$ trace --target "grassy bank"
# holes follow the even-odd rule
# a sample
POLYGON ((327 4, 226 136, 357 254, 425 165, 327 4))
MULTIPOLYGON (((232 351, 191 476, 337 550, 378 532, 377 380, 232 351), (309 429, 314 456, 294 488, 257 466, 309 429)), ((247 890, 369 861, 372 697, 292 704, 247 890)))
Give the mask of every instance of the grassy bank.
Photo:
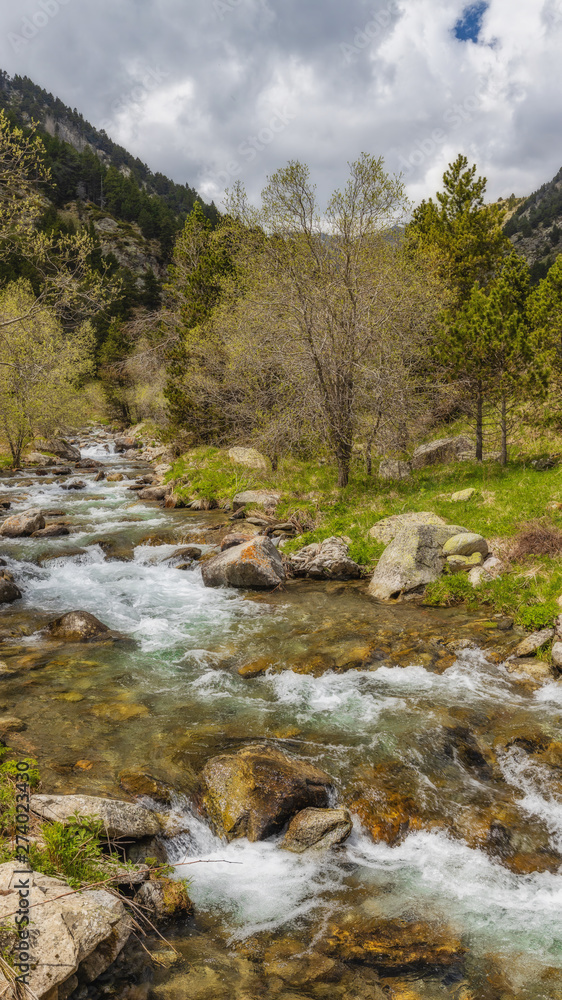
POLYGON ((484 535, 505 560, 509 572, 473 591, 465 576, 444 578, 428 589, 427 600, 431 603, 486 605, 496 611, 513 615, 519 623, 529 628, 550 624, 561 610, 555 602, 562 593, 562 466, 544 471, 535 470, 529 458, 516 460, 504 468, 495 462, 461 462, 446 466, 435 466, 415 472, 409 480, 395 483, 368 476, 359 464, 353 467, 349 486, 338 490, 335 471, 323 457, 317 462, 300 462, 292 458, 281 461, 277 471, 261 472, 231 463, 223 450, 205 448, 192 450, 175 463, 169 478, 181 482, 177 490, 186 499, 198 497, 229 502, 238 491, 254 488, 271 488, 283 494, 277 512, 281 521, 295 516, 305 531, 286 546, 287 552, 334 535, 345 535, 351 540, 350 555, 368 571, 374 567, 384 547, 369 537, 369 530, 380 518, 408 511, 433 511, 450 522, 484 535), (454 502, 451 497, 453 493, 470 488, 476 491, 470 501, 454 502))

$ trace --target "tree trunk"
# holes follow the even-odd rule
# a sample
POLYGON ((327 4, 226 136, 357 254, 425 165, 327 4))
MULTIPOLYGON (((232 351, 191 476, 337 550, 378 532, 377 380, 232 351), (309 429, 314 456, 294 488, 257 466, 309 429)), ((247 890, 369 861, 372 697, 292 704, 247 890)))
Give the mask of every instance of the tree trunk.
POLYGON ((481 462, 483 459, 483 398, 482 383, 480 381, 477 388, 477 400, 476 423, 476 459, 481 462))
POLYGON ((506 467, 508 459, 507 436, 507 407, 506 394, 502 392, 501 403, 501 465, 506 467))
POLYGON ((368 476, 372 476, 372 446, 382 418, 382 412, 378 411, 377 419, 368 437, 366 445, 366 472, 368 476))
POLYGON ((347 486, 349 481, 349 476, 351 456, 351 448, 346 446, 339 446, 336 451, 336 456, 338 472, 338 487, 342 488, 347 486))
POLYGON ((276 472, 278 468, 278 455, 274 453, 271 457, 272 472, 276 472))

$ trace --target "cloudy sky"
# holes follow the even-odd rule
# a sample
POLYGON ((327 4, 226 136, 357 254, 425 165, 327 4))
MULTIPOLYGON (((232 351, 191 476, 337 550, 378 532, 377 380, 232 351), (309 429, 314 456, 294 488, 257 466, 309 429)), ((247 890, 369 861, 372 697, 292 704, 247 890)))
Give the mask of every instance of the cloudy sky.
POLYGON ((371 0, 16 0, 0 0, 0 66, 12 74, 26 75, 56 95, 155 169, 197 188, 206 199, 221 202, 223 189, 239 178, 255 200, 269 173, 293 158, 308 163, 323 195, 345 181, 347 163, 364 151, 384 156, 388 170, 403 172, 411 199, 415 201, 436 191, 445 166, 462 150, 489 179, 489 196, 529 193, 551 178, 562 165, 562 0, 371 0))

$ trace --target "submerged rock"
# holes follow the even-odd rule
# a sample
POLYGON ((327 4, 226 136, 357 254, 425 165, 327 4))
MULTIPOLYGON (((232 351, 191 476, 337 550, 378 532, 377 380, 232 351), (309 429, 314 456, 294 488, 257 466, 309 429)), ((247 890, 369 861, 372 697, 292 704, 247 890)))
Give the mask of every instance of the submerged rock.
POLYGON ((161 833, 161 824, 155 814, 139 804, 84 795, 53 795, 37 794, 31 796, 30 804, 32 810, 45 820, 64 822, 70 821, 75 814, 86 817, 101 820, 105 832, 108 838, 130 837, 135 840, 161 833))
POLYGON ((110 634, 110 629, 90 613, 83 611, 72 611, 50 622, 45 629, 49 637, 59 639, 66 642, 84 642, 110 634))
POLYGON ((329 848, 342 843, 348 838, 352 830, 352 821, 347 809, 326 809, 306 808, 293 817, 280 847, 298 854, 312 848, 316 850, 329 848))
POLYGON ((387 600, 418 589, 438 579, 442 572, 445 564, 443 546, 447 539, 458 534, 462 529, 457 526, 447 525, 423 524, 404 528, 386 548, 377 565, 369 586, 369 593, 378 599, 387 600))
POLYGON ((30 536, 36 531, 45 528, 45 520, 40 510, 32 509, 20 514, 9 517, 4 521, 0 527, 0 535, 11 538, 26 537, 30 536))
MULTIPOLYGON (((33 956, 28 982, 31 996, 41 1000, 52 1000, 69 996, 78 986, 78 974, 82 982, 90 983, 107 970, 121 952, 132 931, 133 923, 121 900, 105 889, 89 889, 75 894, 64 881, 30 870, 21 876, 21 862, 13 861, 0 865, 0 922, 9 941, 15 946, 18 937, 15 922, 18 912, 20 896, 18 886, 24 878, 29 885, 29 894, 26 899, 32 912, 33 956)), ((10 996, 8 983, 0 972, 0 988, 3 995, 10 996)))
POLYGON ((265 588, 276 587, 285 580, 285 572, 281 557, 272 542, 265 537, 257 536, 256 538, 241 545, 234 546, 204 562, 202 566, 202 575, 204 584, 209 587, 231 586, 243 588, 265 588))
POLYGON ((304 547, 288 559, 289 566, 294 576, 305 576, 322 579, 354 579, 360 577, 362 569, 349 556, 349 546, 343 539, 336 537, 331 537, 320 543, 314 543, 304 547))
POLYGON ((328 774, 310 763, 288 755, 273 747, 262 745, 255 745, 244 748, 236 754, 219 756, 208 761, 200 776, 200 802, 216 831, 230 840, 245 836, 251 841, 261 840, 279 831, 290 818, 307 807, 327 808, 332 781, 328 774))
POLYGON ((405 969, 409 967, 447 967, 460 965, 467 951, 452 929, 422 921, 366 917, 356 911, 350 911, 341 918, 329 925, 326 943, 327 952, 343 961, 360 961, 385 970, 405 969))

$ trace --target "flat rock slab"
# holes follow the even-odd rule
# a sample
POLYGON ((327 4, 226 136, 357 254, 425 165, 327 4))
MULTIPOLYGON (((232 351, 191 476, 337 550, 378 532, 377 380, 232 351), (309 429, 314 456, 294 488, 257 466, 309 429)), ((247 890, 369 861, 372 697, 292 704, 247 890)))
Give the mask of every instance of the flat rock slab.
POLYGON ((208 761, 200 776, 200 802, 217 832, 231 840, 245 836, 251 841, 261 840, 279 831, 290 818, 307 807, 324 808, 328 806, 332 780, 329 775, 310 763, 288 755, 277 749, 266 745, 252 745, 235 754, 218 756, 208 761))
POLYGON ((206 561, 202 565, 202 575, 204 584, 209 587, 232 586, 242 588, 275 588, 285 580, 285 572, 281 556, 271 541, 264 537, 258 536, 243 544, 234 546, 206 561))
MULTIPOLYGON (((104 889, 86 890, 79 893, 72 892, 65 882, 33 871, 22 875, 21 870, 26 867, 16 861, 0 865, 0 924, 14 930, 13 941, 17 941, 13 913, 19 909, 20 891, 29 891, 28 899, 33 939, 32 952, 36 962, 29 974, 30 995, 42 1000, 53 1000, 60 996, 66 997, 78 987, 77 972, 85 982, 91 982, 108 969, 118 956, 132 932, 132 921, 121 901, 104 889), (59 995, 58 988, 64 984, 68 984, 59 995)), ((7 982, 0 972, 0 992, 5 996, 11 996, 7 982)))
POLYGON ((147 836, 154 836, 161 832, 161 825, 156 815, 144 807, 135 803, 82 795, 51 795, 37 794, 32 796, 30 801, 32 810, 40 815, 42 819, 63 822, 69 821, 75 814, 100 820, 109 838, 129 837, 135 839, 140 839, 147 836))

